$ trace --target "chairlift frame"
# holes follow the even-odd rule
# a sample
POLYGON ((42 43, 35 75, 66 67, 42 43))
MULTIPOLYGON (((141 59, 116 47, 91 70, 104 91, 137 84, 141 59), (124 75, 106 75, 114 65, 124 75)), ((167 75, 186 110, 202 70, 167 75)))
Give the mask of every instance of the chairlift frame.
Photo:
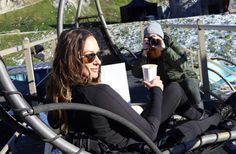
MULTIPOLYGON (((98 17, 100 20, 101 26, 101 30, 104 36, 104 38, 109 48, 110 52, 114 54, 119 60, 119 61, 127 63, 126 64, 126 66, 129 70, 132 66, 132 65, 125 57, 121 52, 123 50, 127 51, 129 54, 133 59, 137 59, 137 56, 132 52, 128 49, 124 47, 118 48, 115 43, 111 38, 107 28, 107 24, 105 19, 103 15, 102 9, 99 0, 94 0, 95 2, 97 13, 97 15, 84 17, 81 17, 81 13, 83 2, 83 0, 79 0, 78 2, 78 6, 76 12, 73 25, 77 28, 80 27, 79 22, 80 19, 85 19, 98 17)), ((63 20, 64 10, 65 0, 60 0, 57 14, 57 36, 59 37, 64 28, 63 24, 64 24, 63 20)))

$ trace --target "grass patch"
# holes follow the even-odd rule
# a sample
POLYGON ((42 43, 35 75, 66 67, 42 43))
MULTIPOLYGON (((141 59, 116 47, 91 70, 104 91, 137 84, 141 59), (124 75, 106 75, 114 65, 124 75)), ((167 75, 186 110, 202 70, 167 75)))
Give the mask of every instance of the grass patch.
POLYGON ((51 0, 44 0, 31 6, 26 7, 15 11, 3 14, 0 17, 0 31, 2 32, 11 31, 15 29, 19 29, 21 31, 28 31, 47 30, 51 30, 55 28, 51 26, 56 25, 56 14, 57 10, 53 6, 51 0))
MULTIPOLYGON (((120 7, 126 5, 132 1, 130 0, 112 0, 100 0, 101 9, 102 9, 105 20, 109 23, 109 22, 113 23, 114 22, 119 22, 121 21, 120 12, 120 7)), ((95 2, 93 2, 95 1, 91 2, 90 6, 84 9, 81 14, 85 16, 97 15, 97 12, 95 2)))
MULTIPOLYGON (((0 32, 2 33, 10 31, 17 29, 23 32, 27 31, 48 30, 52 30, 56 28, 57 8, 54 7, 51 0, 44 0, 31 6, 29 6, 18 10, 0 15, 0 32)), ((132 0, 121 0, 117 1, 111 0, 100 0, 101 7, 104 14, 104 16, 107 22, 120 22, 121 18, 120 17, 120 7, 128 4, 132 0)), ((76 12, 76 8, 70 6, 64 10, 64 23, 69 24, 70 24, 74 22, 75 12, 76 12)), ((94 1, 91 1, 91 3, 87 8, 83 7, 82 10, 81 14, 84 16, 88 16, 97 15, 97 12, 94 1)))
POLYGON ((23 41, 24 38, 27 37, 32 41, 37 39, 34 37, 40 37, 38 36, 42 34, 35 34, 31 33, 33 34, 20 34, 16 35, 18 34, 14 35, 4 35, 0 36, 0 50, 6 49, 12 47, 19 45, 21 45, 23 41))

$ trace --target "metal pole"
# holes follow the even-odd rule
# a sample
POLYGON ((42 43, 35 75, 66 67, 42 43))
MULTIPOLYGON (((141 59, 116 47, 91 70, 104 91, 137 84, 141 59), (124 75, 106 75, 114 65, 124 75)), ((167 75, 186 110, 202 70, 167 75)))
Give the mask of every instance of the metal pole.
POLYGON ((80 20, 79 22, 78 17, 80 17, 80 15, 82 8, 83 4, 83 0, 79 0, 78 2, 77 13, 76 11, 75 22, 74 20, 76 28, 80 27, 79 26, 79 24, 80 20))
POLYGON ((64 5, 65 1, 64 0, 60 0, 59 3, 57 15, 57 37, 59 38, 60 35, 63 30, 63 19, 64 9, 64 5))
POLYGON ((3 154, 10 152, 8 151, 11 150, 12 151, 16 149, 14 149, 15 147, 15 142, 17 139, 21 134, 20 134, 16 131, 13 135, 8 141, 5 146, 1 149, 0 153, 3 154))
POLYGON ((25 57, 25 61, 27 73, 29 87, 30 95, 35 95, 36 97, 37 93, 35 81, 34 70, 32 60, 31 52, 29 43, 30 43, 28 38, 25 38, 23 41, 24 51, 25 57))
POLYGON ((165 26, 165 30, 168 35, 171 35, 171 27, 168 23, 168 20, 166 20, 165 26))
MULTIPOLYGON (((107 33, 107 25, 104 17, 103 14, 100 4, 99 0, 95 0, 95 2, 98 13, 99 16, 102 24, 104 28, 106 31, 107 33)), ((109 35, 108 34, 108 36, 109 36, 109 35)))
POLYGON ((207 92, 210 91, 209 84, 208 70, 207 61, 207 52, 206 48, 204 31, 203 24, 202 20, 198 19, 197 22, 198 30, 199 46, 198 56, 199 64, 201 70, 200 71, 200 78, 201 82, 203 85, 203 89, 206 95, 205 95, 208 100, 210 99, 210 94, 207 92))

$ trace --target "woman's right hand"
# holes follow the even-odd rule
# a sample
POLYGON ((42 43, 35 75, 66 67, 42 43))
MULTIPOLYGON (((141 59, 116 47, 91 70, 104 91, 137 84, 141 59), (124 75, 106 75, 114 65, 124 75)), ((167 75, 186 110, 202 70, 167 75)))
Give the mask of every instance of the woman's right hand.
POLYGON ((155 86, 161 88, 162 92, 164 87, 164 86, 161 79, 160 80, 160 76, 156 76, 156 78, 151 81, 144 81, 144 85, 148 88, 154 87, 155 86))

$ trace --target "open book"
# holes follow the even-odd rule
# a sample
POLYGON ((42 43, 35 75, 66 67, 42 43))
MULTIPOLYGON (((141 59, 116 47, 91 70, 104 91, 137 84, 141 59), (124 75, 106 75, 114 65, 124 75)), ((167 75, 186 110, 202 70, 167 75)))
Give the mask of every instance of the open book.
POLYGON ((129 88, 128 83, 126 70, 125 63, 116 63, 118 64, 103 65, 101 68, 101 81, 102 83, 110 85, 116 92, 120 94, 120 95, 126 102, 130 103, 131 101, 129 90, 129 88))
MULTIPOLYGON (((101 81, 102 83, 110 85, 110 87, 114 89, 127 103, 131 103, 131 99, 130 95, 128 82, 126 69, 125 64, 126 63, 116 63, 118 64, 103 65, 101 68, 101 81)), ((142 107, 136 105, 132 105, 132 108, 139 114, 143 111, 142 107)))

